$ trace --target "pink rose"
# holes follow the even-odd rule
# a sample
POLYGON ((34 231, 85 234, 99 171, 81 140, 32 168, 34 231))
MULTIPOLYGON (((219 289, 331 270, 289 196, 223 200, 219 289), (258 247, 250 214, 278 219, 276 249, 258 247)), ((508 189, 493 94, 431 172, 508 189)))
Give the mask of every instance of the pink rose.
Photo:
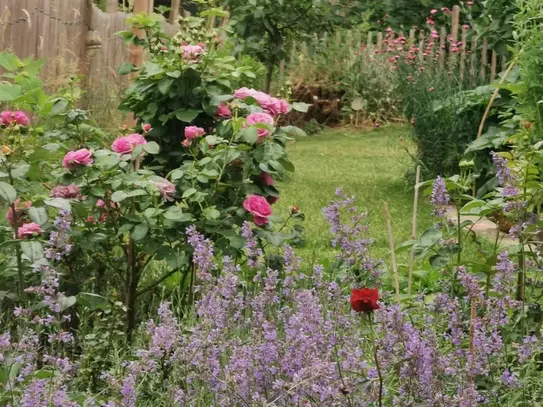
POLYGON ((200 45, 185 45, 181 47, 181 50, 185 59, 193 61, 197 59, 204 52, 204 48, 200 45))
POLYGON ((205 135, 205 131, 202 128, 194 126, 190 126, 185 128, 185 138, 191 140, 205 135))
POLYGON ((263 226, 269 222, 268 218, 272 213, 270 205, 264 197, 256 195, 249 195, 243 203, 243 206, 246 211, 250 213, 254 216, 254 223, 259 226, 263 226))
POLYGON ((433 30, 431 33, 432 38, 436 38, 435 39, 439 38, 439 35, 437 31, 433 30))
POLYGON ((16 112, 8 111, 4 111, 0 113, 0 125, 11 126, 9 125, 14 125, 29 126, 29 120, 25 113, 21 111, 14 111, 16 112))
POLYGON ((223 103, 219 105, 217 109, 217 116, 221 118, 226 118, 231 117, 232 113, 229 107, 224 103, 223 103))
POLYGON ((162 180, 158 180, 152 181, 152 183, 159 191, 163 199, 168 202, 174 201, 174 197, 176 190, 176 186, 172 183, 165 179, 160 179, 162 180))
POLYGON ((190 146, 191 142, 192 141, 188 139, 184 139, 186 140, 183 140, 181 144, 183 145, 183 146, 188 148, 190 146))
POLYGON ((147 123, 145 124, 143 124, 142 127, 143 131, 146 133, 150 132, 152 129, 152 128, 151 124, 147 123))
POLYGON ((20 199, 16 199, 14 203, 15 211, 15 215, 14 215, 12 207, 10 206, 6 214, 6 219, 11 226, 15 225, 15 216, 18 217, 17 218, 17 224, 25 213, 32 205, 32 201, 21 202, 20 199))
POLYGON ((430 12, 430 14, 435 15, 433 14, 437 14, 438 11, 436 9, 432 9, 430 12))
POLYGON ((267 186, 271 186, 275 184, 275 180, 272 177, 268 172, 261 172, 259 176, 260 180, 262 181, 263 185, 267 186))
MULTIPOLYGON (((274 122, 273 117, 266 113, 260 112, 252 113, 247 116, 246 123, 247 125, 264 124, 273 126, 274 122)), ((262 128, 257 129, 259 137, 263 138, 270 134, 270 130, 262 128)))
POLYGON ((63 159, 62 163, 63 167, 71 170, 78 166, 90 166, 94 162, 93 160, 91 151, 87 149, 79 149, 81 150, 72 151, 68 152, 63 159))
POLYGON ((36 223, 33 222, 25 224, 18 228, 18 238, 22 239, 43 233, 41 226, 36 223))
POLYGON ((136 145, 143 145, 147 143, 146 139, 142 135, 138 133, 134 133, 127 136, 122 137, 118 137, 112 144, 112 150, 117 153, 124 154, 128 154, 132 152, 136 145))
POLYGON ((81 194, 80 187, 74 184, 70 184, 69 186, 59 185, 53 188, 50 193, 50 196, 54 198, 75 199, 81 198, 81 194))
MULTIPOLYGON (((106 207, 106 204, 104 200, 100 199, 99 199, 96 204, 97 207, 104 208, 106 207)), ((115 209, 120 207, 120 204, 112 201, 110 201, 110 207, 115 209)))
POLYGON ((234 97, 238 98, 243 100, 250 96, 252 96, 255 91, 253 89, 249 89, 245 87, 242 87, 234 92, 234 97))

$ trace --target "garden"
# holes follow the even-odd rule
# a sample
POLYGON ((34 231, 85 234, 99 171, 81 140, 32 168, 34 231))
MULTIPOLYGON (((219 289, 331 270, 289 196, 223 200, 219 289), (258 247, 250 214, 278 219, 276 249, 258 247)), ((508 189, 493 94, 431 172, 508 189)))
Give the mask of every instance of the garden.
POLYGON ((448 1, 433 5, 425 1, 220 0, 195 2, 179 21, 173 37, 164 31, 164 19, 180 11, 159 5, 152 14, 140 13, 132 2, 106 2, 129 14, 126 29, 115 35, 146 58, 141 64, 124 61, 115 72, 127 86, 104 102, 81 74, 69 74, 53 88, 44 81, 44 60, 7 50, 0 52, 0 407, 203 407, 212 406, 479 407, 543 407, 543 217, 543 3, 539 0, 448 1))

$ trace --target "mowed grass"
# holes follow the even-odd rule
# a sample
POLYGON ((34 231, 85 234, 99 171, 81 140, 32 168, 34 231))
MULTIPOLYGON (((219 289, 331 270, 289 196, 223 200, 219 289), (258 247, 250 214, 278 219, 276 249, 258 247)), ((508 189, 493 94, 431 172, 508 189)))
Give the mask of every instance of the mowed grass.
MULTIPOLYGON (((368 131, 340 130, 329 130, 314 136, 299 138, 288 146, 289 155, 296 168, 292 178, 280 184, 281 199, 276 208, 283 212, 293 205, 298 205, 307 217, 304 223, 306 242, 305 246, 296 250, 306 262, 319 261, 334 258, 336 251, 331 247, 329 226, 322 213, 322 208, 335 198, 335 190, 341 186, 347 194, 356 196, 358 205, 361 210, 368 213, 371 221, 369 235, 376 240, 372 250, 372 257, 381 258, 390 266, 390 252, 388 245, 385 219, 383 209, 384 202, 388 202, 396 246, 402 242, 410 239, 414 189, 414 185, 407 185, 404 174, 412 165, 407 152, 398 145, 398 141, 407 135, 406 127, 392 126, 368 131)), ((432 209, 422 195, 419 202, 418 221, 419 233, 432 224, 432 209)), ((401 254, 399 262, 407 262, 406 254, 401 254)))

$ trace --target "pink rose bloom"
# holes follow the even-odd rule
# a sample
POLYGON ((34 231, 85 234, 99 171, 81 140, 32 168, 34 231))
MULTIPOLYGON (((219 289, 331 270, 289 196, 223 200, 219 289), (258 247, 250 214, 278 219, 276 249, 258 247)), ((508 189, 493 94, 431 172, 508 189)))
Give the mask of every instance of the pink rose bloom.
POLYGON ((21 240, 22 239, 43 233, 41 226, 36 223, 33 222, 25 224, 18 228, 18 236, 21 240))
POLYGON ((432 9, 430 12, 430 14, 435 15, 433 14, 437 14, 438 11, 436 9, 432 9))
POLYGON ((150 132, 152 129, 152 128, 151 124, 147 123, 145 124, 143 124, 142 127, 143 131, 146 133, 150 132))
POLYGON ((259 176, 260 180, 262 181, 263 185, 267 186, 271 186, 275 184, 275 180, 272 177, 268 172, 261 172, 259 176))
MULTIPOLYGON (((16 199, 14 203, 15 209, 15 215, 17 216, 18 224, 21 217, 32 205, 32 201, 21 202, 20 199, 16 199)), ((14 226, 15 222, 15 218, 12 207, 10 206, 6 214, 6 219, 11 226, 14 226)))
POLYGON ((204 48, 200 45, 185 45, 181 47, 181 48, 183 55, 184 58, 188 60, 195 60, 204 52, 204 48))
MULTIPOLYGON (((264 124, 273 125, 274 121, 273 117, 266 113, 260 112, 252 113, 247 116, 246 123, 247 125, 264 124)), ((259 137, 263 138, 270 134, 270 130, 261 128, 257 129, 259 137)))
POLYGON ((234 92, 234 97, 244 100, 245 99, 248 97, 253 95, 255 91, 253 90, 255 89, 249 89, 245 87, 242 87, 234 92))
POLYGON ((184 140, 183 140, 181 144, 185 147, 187 147, 187 149, 190 145, 191 141, 192 140, 186 139, 184 140))
POLYGON ((432 38, 436 38, 435 39, 439 38, 439 35, 437 31, 433 30, 431 33, 432 38))
POLYGON ((105 202, 101 199, 99 199, 96 204, 96 206, 101 208, 105 207, 105 202))
POLYGON ((191 140, 205 135, 205 131, 202 128, 194 126, 190 126, 185 128, 185 138, 191 140))
POLYGON ((176 190, 176 186, 172 183, 165 179, 161 179, 163 180, 158 180, 152 181, 152 183, 159 191, 163 199, 168 202, 174 201, 174 197, 176 190))
MULTIPOLYGON (((106 204, 104 200, 100 199, 99 199, 96 204, 97 207, 104 208, 106 207, 106 204)), ((120 204, 112 201, 110 201, 110 207, 113 208, 119 208, 120 206, 120 204)))
POLYGON ((226 118, 231 117, 232 113, 229 107, 225 103, 221 103, 217 108, 217 116, 222 118, 226 118))
POLYGON ((91 151, 87 149, 79 149, 81 150, 72 151, 68 152, 63 159, 62 163, 63 167, 71 170, 78 166, 90 166, 94 162, 93 160, 91 151))
POLYGON ((0 124, 7 126, 14 125, 29 126, 29 120, 25 113, 21 111, 14 111, 16 112, 8 111, 4 111, 0 113, 0 124))
POLYGON ((136 145, 143 145, 147 143, 146 139, 140 134, 135 133, 127 136, 122 137, 118 137, 112 144, 112 151, 122 154, 128 154, 132 152, 136 145))
POLYGON ((254 216, 254 223, 259 226, 263 226, 269 222, 268 217, 272 214, 271 207, 267 200, 264 197, 256 195, 249 195, 243 203, 243 206, 246 211, 250 213, 254 216))
POLYGON ((50 196, 54 198, 75 199, 81 198, 81 194, 80 187, 74 184, 70 184, 69 186, 59 185, 53 188, 50 193, 50 196))
POLYGON ((463 26, 462 24, 462 29, 465 30, 466 30, 470 28, 470 25, 468 24, 464 24, 463 26))

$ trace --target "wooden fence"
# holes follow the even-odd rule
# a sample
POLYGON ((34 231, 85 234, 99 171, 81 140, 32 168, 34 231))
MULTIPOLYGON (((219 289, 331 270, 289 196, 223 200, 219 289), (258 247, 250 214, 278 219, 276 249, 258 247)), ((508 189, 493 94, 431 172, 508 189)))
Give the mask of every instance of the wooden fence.
POLYGON ((448 13, 450 20, 446 25, 439 27, 434 25, 420 30, 412 29, 407 33, 390 31, 380 32, 371 32, 362 34, 350 31, 344 32, 338 31, 332 38, 327 33, 317 36, 311 41, 296 44, 291 51, 290 58, 280 63, 280 83, 284 79, 286 68, 300 63, 307 64, 313 56, 323 52, 333 52, 334 48, 347 47, 353 54, 368 55, 363 50, 393 58, 397 55, 404 57, 408 55, 417 63, 424 66, 432 65, 440 69, 445 69, 461 79, 467 80, 473 84, 483 84, 494 80, 499 72, 505 69, 508 59, 504 56, 499 56, 496 50, 490 48, 488 40, 477 36, 472 27, 462 24, 460 20, 460 9, 457 5, 448 13))
MULTIPOLYGON (((46 60, 42 76, 46 84, 71 73, 82 73, 88 76, 88 80, 95 83, 105 83, 118 80, 116 71, 122 62, 129 61, 129 49, 115 33, 127 29, 126 20, 129 15, 121 12, 105 13, 86 0, 0 0, 0 50, 12 50, 21 58, 32 56, 46 60)), ((164 31, 173 36, 178 30, 174 25, 164 22, 164 31)))

